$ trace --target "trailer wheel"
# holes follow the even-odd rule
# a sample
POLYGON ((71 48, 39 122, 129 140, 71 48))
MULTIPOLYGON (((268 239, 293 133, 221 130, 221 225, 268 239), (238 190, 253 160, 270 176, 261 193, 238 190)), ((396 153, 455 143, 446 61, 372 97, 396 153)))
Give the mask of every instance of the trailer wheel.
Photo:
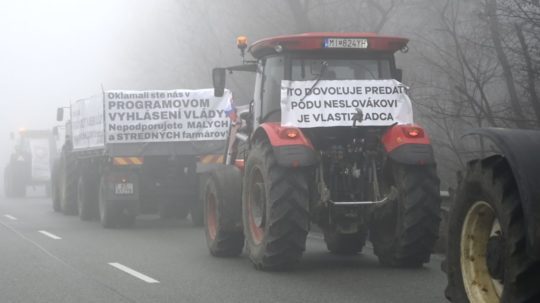
POLYGON ((77 197, 78 213, 81 220, 86 221, 91 220, 96 217, 98 208, 97 185, 95 179, 95 177, 93 178, 87 174, 82 174, 79 178, 78 182, 77 193, 77 197))
POLYGON ((540 279, 540 261, 534 261, 527 254, 525 244, 525 234, 524 217, 516 182, 505 159, 498 155, 484 160, 470 163, 467 172, 458 189, 449 220, 449 239, 446 266, 448 284, 445 295, 453 302, 476 302, 480 303, 497 302, 540 302, 540 289, 537 284, 540 279))
POLYGON ((331 230, 324 230, 324 239, 326 244, 329 251, 335 254, 346 255, 353 255, 361 252, 366 240, 367 236, 367 230, 361 230, 356 233, 351 234, 347 234, 339 233, 335 231, 331 230))
POLYGON ((77 215, 77 185, 78 179, 77 160, 74 155, 70 152, 62 152, 60 163, 60 170, 59 174, 60 180, 60 207, 62 212, 66 215, 77 215))
POLYGON ((244 236, 241 224, 241 173, 234 167, 227 167, 220 171, 216 172, 207 181, 204 191, 204 216, 206 239, 209 250, 212 255, 218 257, 231 257, 238 256, 242 252, 244 245, 244 236))
POLYGON ((371 224, 370 239, 373 244, 375 253, 381 264, 400 267, 420 267, 424 263, 429 262, 430 256, 438 236, 440 217, 440 202, 439 180, 434 166, 417 166, 392 163, 392 169, 394 184, 398 193, 397 199, 378 206, 374 211, 371 224))
POLYGON ((307 178, 301 169, 280 167, 277 163, 272 152, 272 148, 268 143, 258 142, 249 153, 246 166, 243 190, 243 214, 244 232, 250 259, 257 269, 270 270, 288 268, 299 261, 305 249, 306 239, 310 224, 309 209, 309 195, 307 178))

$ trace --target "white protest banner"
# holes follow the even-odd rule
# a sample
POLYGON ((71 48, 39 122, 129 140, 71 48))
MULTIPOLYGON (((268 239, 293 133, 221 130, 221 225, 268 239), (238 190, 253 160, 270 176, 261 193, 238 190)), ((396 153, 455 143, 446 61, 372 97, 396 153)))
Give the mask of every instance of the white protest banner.
POLYGON ((99 94, 88 98, 77 100, 71 104, 71 126, 73 141, 73 147, 75 150, 86 149, 100 148, 104 146, 104 130, 103 107, 103 94, 99 94))
POLYGON ((413 116, 411 103, 407 93, 407 87, 396 80, 322 80, 315 84, 315 81, 281 81, 281 122, 283 126, 306 128, 319 127, 352 126, 355 119, 361 115, 361 122, 357 121, 356 126, 387 126, 395 123, 402 124, 413 123, 413 116))
POLYGON ((49 145, 50 143, 49 139, 45 138, 30 138, 29 143, 31 155, 31 172, 32 180, 37 181, 46 181, 50 180, 50 176, 51 172, 50 167, 50 149, 49 145))
POLYGON ((188 141, 221 140, 226 138, 229 127, 229 119, 225 110, 230 107, 231 93, 226 90, 223 97, 214 97, 213 89, 189 90, 177 89, 170 90, 132 91, 117 90, 105 92, 105 119, 106 139, 107 143, 167 142, 188 141))

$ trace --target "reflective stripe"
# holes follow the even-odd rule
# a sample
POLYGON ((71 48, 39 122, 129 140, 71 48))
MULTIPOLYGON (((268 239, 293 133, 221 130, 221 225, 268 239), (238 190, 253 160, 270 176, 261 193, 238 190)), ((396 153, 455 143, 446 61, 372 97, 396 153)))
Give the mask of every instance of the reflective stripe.
POLYGON ((114 157, 113 160, 113 164, 116 165, 122 166, 129 165, 142 165, 143 163, 144 162, 142 157, 114 157))
POLYGON ((199 162, 202 164, 219 163, 223 163, 224 157, 223 155, 204 155, 206 156, 202 156, 199 158, 199 162))

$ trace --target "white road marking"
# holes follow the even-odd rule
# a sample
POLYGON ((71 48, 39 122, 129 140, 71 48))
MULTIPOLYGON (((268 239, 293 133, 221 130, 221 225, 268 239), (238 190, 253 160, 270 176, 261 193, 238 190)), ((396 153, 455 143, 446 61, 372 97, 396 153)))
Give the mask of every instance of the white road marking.
POLYGON ((39 231, 39 232, 44 235, 56 240, 58 240, 62 239, 62 238, 46 231, 42 230, 39 231))
POLYGON ((4 217, 5 217, 12 220, 19 220, 17 218, 11 215, 7 214, 5 214, 4 217))
POLYGON ((158 283, 160 282, 148 276, 134 270, 130 268, 119 263, 113 262, 108 263, 108 264, 122 271, 142 280, 148 283, 158 283))

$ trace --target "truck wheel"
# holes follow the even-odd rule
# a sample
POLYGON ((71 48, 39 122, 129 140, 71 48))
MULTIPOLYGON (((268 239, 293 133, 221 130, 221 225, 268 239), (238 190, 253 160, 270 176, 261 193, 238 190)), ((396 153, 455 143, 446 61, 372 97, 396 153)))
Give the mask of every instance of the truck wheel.
POLYGON ((77 161, 73 154, 69 152, 63 152, 62 157, 60 163, 60 170, 59 174, 60 180, 60 203, 61 211, 66 215, 77 215, 77 184, 78 180, 77 161))
POLYGON ((459 187, 449 218, 449 238, 446 265, 448 284, 445 295, 453 302, 476 302, 480 303, 497 302, 540 302, 540 289, 537 284, 540 279, 540 261, 534 261, 527 254, 525 244, 525 234, 524 217, 518 190, 510 168, 505 159, 499 156, 494 156, 481 161, 471 162, 459 187))
POLYGON ((272 147, 266 143, 258 142, 250 152, 247 161, 244 180, 242 205, 244 232, 250 259, 257 269, 285 269, 298 262, 304 252, 306 240, 310 222, 309 213, 309 195, 307 178, 301 169, 287 168, 278 165, 272 153, 272 147))
POLYGON ((344 234, 331 230, 324 230, 324 239, 326 244, 329 251, 335 254, 346 255, 353 255, 361 252, 366 240, 367 236, 367 232, 364 230, 358 231, 357 233, 349 234, 344 234))
POLYGON ((429 262, 430 256, 438 236, 440 217, 440 201, 439 180, 434 166, 416 166, 393 163, 392 169, 394 184, 398 192, 398 198, 379 206, 374 210, 371 224, 370 239, 373 244, 375 253, 381 264, 400 267, 420 267, 424 263, 429 262))
POLYGON ((91 220, 96 217, 97 213, 97 206, 98 198, 96 195, 97 190, 97 186, 95 181, 91 176, 87 176, 83 174, 79 178, 77 190, 77 199, 78 213, 81 220, 86 221, 91 220))
POLYGON ((213 177, 209 178, 204 190, 204 202, 205 208, 204 213, 205 231, 207 243, 210 252, 213 256, 220 257, 229 257, 238 256, 242 252, 244 245, 244 236, 241 224, 241 173, 234 167, 227 167, 222 171, 216 172, 213 177))

